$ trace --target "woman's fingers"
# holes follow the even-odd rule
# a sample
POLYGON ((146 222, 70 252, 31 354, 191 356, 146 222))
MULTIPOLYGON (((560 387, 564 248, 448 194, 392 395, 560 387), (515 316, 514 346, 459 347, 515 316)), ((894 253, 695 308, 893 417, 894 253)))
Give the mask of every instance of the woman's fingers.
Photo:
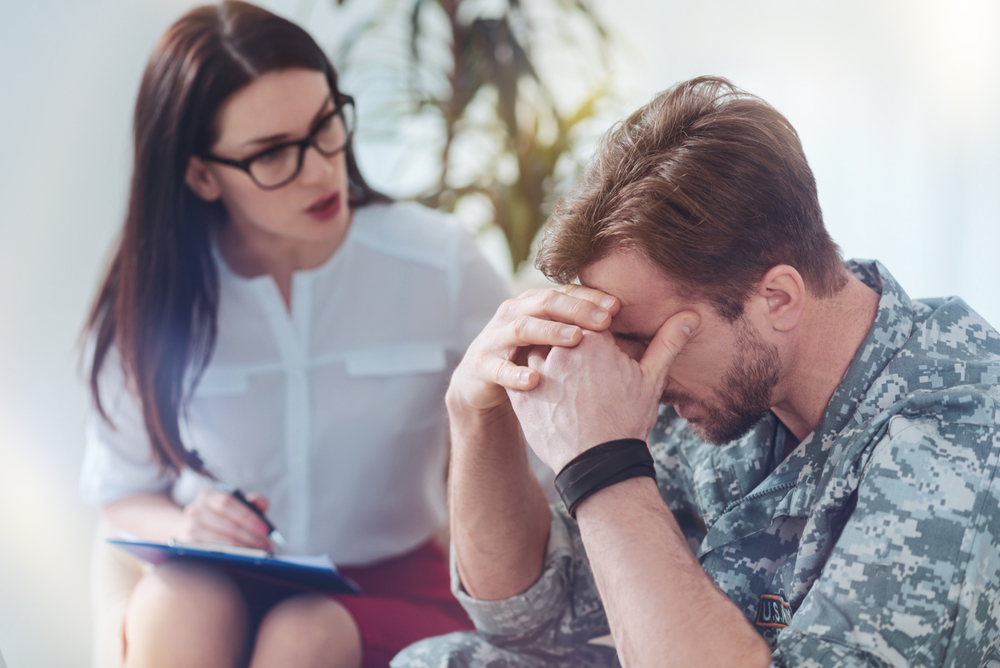
POLYGON ((266 513, 269 507, 269 501, 265 496, 254 493, 247 493, 246 496, 247 500, 260 510, 262 513, 266 513))
POLYGON ((261 518, 243 503, 231 495, 213 489, 215 493, 211 495, 209 502, 209 508, 214 511, 211 516, 215 522, 215 526, 240 540, 240 544, 251 546, 266 545, 267 541, 268 528, 261 518))
POLYGON ((235 545, 266 549, 270 547, 267 527, 261 519, 241 502, 228 494, 217 490, 203 490, 192 503, 185 507, 184 512, 188 522, 189 539, 205 542, 223 542, 235 545))

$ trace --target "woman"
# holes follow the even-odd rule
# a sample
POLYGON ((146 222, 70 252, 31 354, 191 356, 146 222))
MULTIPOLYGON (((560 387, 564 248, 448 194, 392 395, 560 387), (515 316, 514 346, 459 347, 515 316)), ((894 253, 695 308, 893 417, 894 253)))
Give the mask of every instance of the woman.
POLYGON ((394 203, 365 184, 352 152, 353 100, 338 90, 336 74, 323 52, 301 28, 250 4, 227 2, 190 11, 168 30, 153 52, 142 80, 135 113, 135 162, 125 226, 89 319, 87 356, 94 405, 81 488, 112 525, 152 540, 180 539, 269 548, 268 530, 253 511, 210 485, 202 460, 246 491, 287 538, 289 553, 326 554, 366 592, 360 597, 330 597, 248 585, 211 569, 164 565, 142 578, 130 597, 124 630, 127 666, 384 666, 395 652, 418 638, 470 627, 467 618, 448 593, 445 557, 432 539, 445 521, 443 479, 446 456, 442 398, 450 368, 505 295, 504 287, 453 221, 413 204, 394 203))

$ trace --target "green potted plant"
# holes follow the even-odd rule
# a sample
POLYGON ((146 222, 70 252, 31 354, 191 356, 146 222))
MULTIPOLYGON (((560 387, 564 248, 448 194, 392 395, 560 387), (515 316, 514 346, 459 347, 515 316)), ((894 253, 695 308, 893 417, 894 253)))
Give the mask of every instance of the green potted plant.
MULTIPOLYGON (((375 116, 385 139, 406 142, 407 133, 425 138, 420 153, 434 156, 416 198, 428 206, 457 213, 479 227, 497 225, 506 240, 512 272, 516 272, 530 255, 533 241, 547 217, 550 204, 577 178, 583 157, 574 153, 594 140, 585 123, 597 113, 607 92, 609 35, 589 0, 495 0, 387 0, 343 41, 335 58, 357 85, 371 86, 382 103, 375 116)), ((353 9, 353 0, 333 0, 335 12, 353 9)))

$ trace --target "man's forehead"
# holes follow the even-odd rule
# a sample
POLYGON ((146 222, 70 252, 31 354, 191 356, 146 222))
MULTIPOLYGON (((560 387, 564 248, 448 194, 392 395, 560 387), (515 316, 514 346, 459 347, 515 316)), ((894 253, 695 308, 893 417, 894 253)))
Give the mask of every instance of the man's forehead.
POLYGON ((619 293, 614 295, 623 301, 634 295, 641 295, 644 286, 652 282, 663 287, 670 287, 672 282, 665 272, 639 253, 631 250, 615 250, 578 270, 578 279, 582 285, 607 292, 613 290, 619 293))
POLYGON ((692 300, 682 286, 668 277, 662 270, 640 254, 629 251, 614 251, 603 258, 580 269, 578 277, 581 285, 612 295, 620 300, 621 308, 614 318, 610 330, 616 336, 648 343, 659 328, 670 316, 691 306, 692 300))

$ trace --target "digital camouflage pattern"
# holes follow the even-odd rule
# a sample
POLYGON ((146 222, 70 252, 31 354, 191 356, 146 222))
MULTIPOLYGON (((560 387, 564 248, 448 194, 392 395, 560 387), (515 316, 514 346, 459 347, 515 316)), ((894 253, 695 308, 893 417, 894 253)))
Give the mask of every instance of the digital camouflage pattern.
MULTIPOLYGON (((878 262, 850 262, 849 269, 882 295, 876 320, 832 398, 818 428, 783 461, 775 465, 787 432, 772 413, 739 441, 720 448, 699 442, 670 408, 664 408, 649 440, 657 468, 659 487, 706 570, 773 647, 773 667, 896 666, 1000 667, 998 620, 1000 616, 1000 482, 995 478, 1000 448, 1000 335, 959 299, 912 301, 878 262)), ((407 649, 391 664, 396 668, 536 666, 617 666, 615 650, 586 642, 610 632, 576 526, 561 507, 554 507, 545 569, 539 581, 524 594, 498 602, 475 601, 462 592, 452 569, 457 593, 480 631, 425 640, 407 649)))

